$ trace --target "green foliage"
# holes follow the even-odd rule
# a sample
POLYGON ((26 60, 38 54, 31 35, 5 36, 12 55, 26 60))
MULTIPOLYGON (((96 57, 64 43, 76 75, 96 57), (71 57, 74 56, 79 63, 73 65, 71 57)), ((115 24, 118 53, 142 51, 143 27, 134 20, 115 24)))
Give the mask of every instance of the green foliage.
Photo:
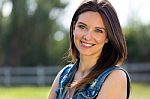
POLYGON ((140 22, 131 21, 124 29, 125 35, 126 33, 126 38, 128 49, 128 62, 149 62, 150 60, 150 43, 149 45, 150 39, 150 24, 146 25, 147 24, 143 24, 140 22))
MULTIPOLYGON (((7 17, 2 16, 2 12, 0 12, 0 22, 1 20, 0 27, 0 55, 1 53, 0 60, 0 65, 23 66, 47 65, 58 64, 59 62, 60 56, 61 58, 67 48, 67 39, 66 35, 68 33, 64 33, 65 38, 60 41, 56 41, 53 37, 53 36, 58 30, 63 32, 64 31, 62 25, 60 29, 60 27, 58 23, 57 22, 57 18, 62 10, 67 5, 63 3, 58 0, 11 0, 11 2, 13 6, 11 14, 7 17), (54 9, 56 10, 57 8, 57 13, 55 13, 54 9)), ((5 0, 3 0, 4 3, 5 0)), ((1 7, 0 10, 2 9, 1 7)))

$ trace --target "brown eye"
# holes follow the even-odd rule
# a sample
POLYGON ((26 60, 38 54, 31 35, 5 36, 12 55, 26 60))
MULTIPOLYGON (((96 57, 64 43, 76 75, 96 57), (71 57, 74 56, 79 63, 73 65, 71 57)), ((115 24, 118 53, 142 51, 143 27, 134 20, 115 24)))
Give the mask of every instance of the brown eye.
POLYGON ((95 28, 95 32, 98 33, 103 33, 105 31, 102 29, 97 28, 96 30, 95 28))
POLYGON ((79 25, 77 26, 81 29, 85 29, 86 27, 83 25, 79 25))

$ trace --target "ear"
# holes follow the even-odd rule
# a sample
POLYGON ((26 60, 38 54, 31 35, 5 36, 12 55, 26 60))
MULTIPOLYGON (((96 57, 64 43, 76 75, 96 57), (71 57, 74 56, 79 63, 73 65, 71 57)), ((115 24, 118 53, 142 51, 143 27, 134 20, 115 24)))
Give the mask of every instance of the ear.
POLYGON ((74 33, 75 29, 76 23, 74 20, 72 25, 73 29, 73 35, 75 35, 75 31, 74 33))
POLYGON ((73 37, 75 34, 73 30, 73 32, 73 37))
POLYGON ((108 43, 108 37, 105 41, 105 43, 108 43))
POLYGON ((73 27, 73 35, 75 35, 75 24, 73 27))
POLYGON ((73 37, 75 34, 75 28, 74 26, 73 33, 73 37))

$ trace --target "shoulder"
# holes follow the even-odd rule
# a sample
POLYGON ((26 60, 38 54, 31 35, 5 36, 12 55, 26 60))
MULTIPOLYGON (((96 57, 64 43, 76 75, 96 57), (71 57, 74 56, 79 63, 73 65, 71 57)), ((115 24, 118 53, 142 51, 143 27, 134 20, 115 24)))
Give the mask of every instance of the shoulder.
POLYGON ((67 65, 61 69, 61 70, 58 74, 58 75, 62 75, 67 72, 72 68, 74 64, 69 64, 67 65))
POLYGON ((108 76, 105 80, 100 91, 98 95, 98 98, 96 99, 99 99, 99 97, 102 99, 126 99, 127 89, 127 77, 125 71, 118 69, 117 70, 113 70, 108 76))
POLYGON ((60 70, 56 77, 57 81, 58 82, 60 78, 60 76, 64 76, 63 75, 67 73, 65 72, 67 72, 72 68, 74 64, 69 64, 67 65, 60 70))
POLYGON ((69 64, 67 65, 60 70, 55 79, 53 83, 59 83, 60 76, 63 76, 68 70, 72 68, 73 64, 69 64))
POLYGON ((120 83, 126 83, 127 79, 127 77, 125 71, 119 69, 117 70, 113 70, 112 73, 111 72, 107 78, 106 77, 106 82, 109 81, 118 83, 122 84, 120 83))
POLYGON ((59 71, 59 72, 55 78, 55 80, 54 80, 52 85, 51 88, 48 98, 49 99, 55 99, 56 95, 56 90, 59 86, 59 84, 60 76, 64 74, 62 73, 66 73, 64 72, 69 69, 74 65, 72 64, 68 64, 70 65, 67 65, 59 71))

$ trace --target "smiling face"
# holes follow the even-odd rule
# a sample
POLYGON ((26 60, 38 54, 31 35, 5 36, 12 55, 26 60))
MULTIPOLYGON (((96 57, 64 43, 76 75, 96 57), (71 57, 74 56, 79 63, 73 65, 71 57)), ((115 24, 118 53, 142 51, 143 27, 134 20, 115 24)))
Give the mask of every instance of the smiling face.
POLYGON ((74 36, 74 41, 75 45, 78 50, 80 54, 80 57, 85 56, 93 56, 97 58, 98 58, 101 52, 104 45, 104 44, 108 42, 107 35, 106 33, 104 24, 100 15, 98 12, 86 11, 88 12, 85 12, 79 15, 77 22, 76 21, 74 32, 73 30, 74 36))

